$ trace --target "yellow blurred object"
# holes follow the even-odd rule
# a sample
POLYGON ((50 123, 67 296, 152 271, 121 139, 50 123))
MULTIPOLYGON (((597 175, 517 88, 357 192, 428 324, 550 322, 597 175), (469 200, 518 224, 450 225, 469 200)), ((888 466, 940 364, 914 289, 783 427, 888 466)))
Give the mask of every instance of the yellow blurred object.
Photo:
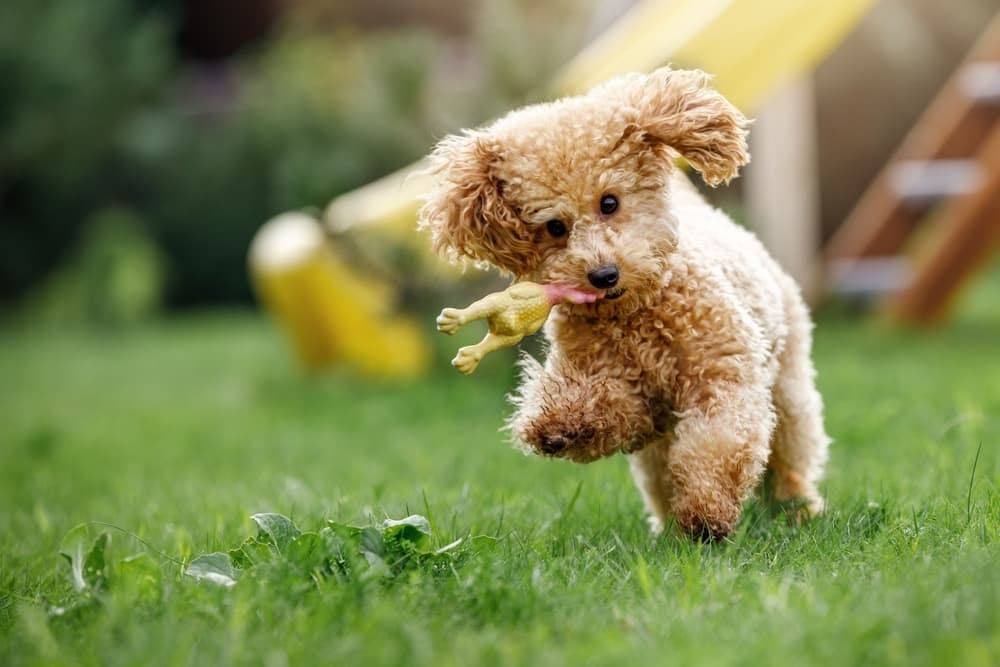
POLYGON ((713 75, 713 84, 736 106, 745 112, 752 112, 780 85, 814 68, 824 56, 836 46, 875 2, 871 0, 646 0, 639 3, 571 61, 558 76, 554 88, 561 95, 581 92, 611 77, 626 71, 649 71, 670 62, 676 67, 701 69, 713 75))
POLYGON ((317 370, 336 361, 347 362, 366 374, 388 377, 416 376, 426 369, 430 357, 427 341, 414 321, 389 313, 391 289, 367 276, 361 277, 337 260, 319 221, 303 213, 285 213, 273 219, 260 228, 251 245, 249 261, 252 279, 259 297, 276 318, 286 329, 302 362, 308 369, 317 370))
POLYGON ((426 237, 414 233, 416 212, 419 206, 419 197, 430 191, 434 181, 426 161, 420 161, 340 196, 330 202, 322 215, 322 222, 327 231, 334 235, 351 234, 353 238, 377 244, 385 237, 398 246, 405 247, 420 264, 415 268, 425 275, 432 275, 452 281, 462 274, 461 267, 440 261, 429 252, 426 237))
POLYGON ((340 234, 357 227, 376 225, 404 233, 412 232, 414 225, 414 213, 419 196, 429 191, 433 181, 429 173, 429 165, 423 160, 338 197, 330 202, 323 214, 323 221, 328 230, 335 234, 340 234), (398 208, 386 207, 384 202, 405 202, 407 206, 398 208))
MULTIPOLYGON (((630 71, 649 71, 669 62, 678 67, 700 68, 713 74, 716 87, 738 107, 751 113, 776 87, 815 67, 860 19, 875 0, 641 0, 558 73, 551 90, 558 95, 580 93, 613 76, 630 71)), ((374 372, 417 372, 425 353, 422 339, 403 320, 387 327, 374 305, 367 283, 346 272, 331 258, 319 259, 319 251, 306 255, 310 264, 285 268, 281 280, 262 279, 255 268, 255 281, 265 300, 289 329, 307 366, 318 367, 338 357, 374 372)), ((324 214, 324 224, 333 235, 360 227, 385 229, 391 235, 420 240, 412 233, 420 194, 429 190, 433 181, 422 161, 332 200, 324 214)), ((268 243, 267 238, 257 237, 260 244, 268 243)))

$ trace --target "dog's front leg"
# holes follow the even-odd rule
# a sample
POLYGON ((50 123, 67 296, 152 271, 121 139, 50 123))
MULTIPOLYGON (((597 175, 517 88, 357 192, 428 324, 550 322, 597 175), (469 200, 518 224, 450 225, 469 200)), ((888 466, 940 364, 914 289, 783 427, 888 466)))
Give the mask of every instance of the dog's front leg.
POLYGON ((775 418, 766 387, 731 385, 724 387, 714 387, 701 403, 683 411, 674 431, 673 442, 667 454, 667 464, 672 490, 670 506, 679 527, 688 534, 705 539, 718 539, 730 533, 739 519, 743 503, 760 481, 767 459, 770 439, 775 423, 775 418))
POLYGON ((545 368, 527 356, 524 361, 521 387, 511 400, 516 409, 508 424, 516 438, 534 453, 586 462, 620 451, 634 451, 655 433, 654 419, 647 401, 638 387, 620 378, 563 360, 549 363, 545 368))

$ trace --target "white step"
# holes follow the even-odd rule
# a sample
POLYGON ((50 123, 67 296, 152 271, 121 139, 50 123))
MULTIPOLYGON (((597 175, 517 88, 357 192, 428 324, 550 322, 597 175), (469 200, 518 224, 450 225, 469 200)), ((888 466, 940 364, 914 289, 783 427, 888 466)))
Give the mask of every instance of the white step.
POLYGON ((951 160, 917 160, 901 161, 892 166, 889 175, 889 183, 900 199, 911 206, 924 206, 942 198, 971 194, 979 190, 985 179, 977 160, 965 159, 951 160))
POLYGON ((908 286, 913 274, 912 264, 908 258, 901 256, 884 256, 878 257, 834 260, 827 265, 827 278, 830 291, 839 295, 854 298, 875 297, 898 292, 908 286))
POLYGON ((984 104, 1000 104, 1000 62, 986 61, 969 63, 963 67, 959 73, 958 84, 963 93, 971 99, 984 104))

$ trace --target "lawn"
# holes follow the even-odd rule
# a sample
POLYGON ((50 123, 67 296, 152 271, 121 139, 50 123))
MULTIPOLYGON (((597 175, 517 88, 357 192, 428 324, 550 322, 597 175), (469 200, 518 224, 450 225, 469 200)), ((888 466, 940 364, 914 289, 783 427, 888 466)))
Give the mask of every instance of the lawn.
POLYGON ((819 324, 816 357, 834 446, 826 480, 829 514, 796 530, 752 501, 737 533, 723 543, 703 546, 676 536, 650 537, 623 457, 583 466, 524 457, 498 434, 513 373, 504 359, 490 358, 473 378, 460 377, 443 362, 432 377, 409 384, 365 382, 347 373, 309 379, 296 372, 274 327, 252 313, 196 314, 119 332, 5 330, 0 338, 0 664, 504 665, 508 664, 993 665, 1000 663, 1000 380, 1000 286, 995 279, 968 298, 952 327, 933 333, 912 333, 838 317, 825 317, 819 324), (184 566, 200 554, 229 550, 258 532, 249 515, 262 512, 286 514, 302 531, 319 532, 329 521, 366 527, 418 513, 430 519, 433 538, 387 566, 368 566, 354 551, 347 567, 298 567, 284 552, 247 566, 231 589, 183 575, 184 566), (105 582, 89 593, 76 593, 69 562, 58 553, 66 532, 87 521, 114 524, 90 523, 86 547, 102 530, 110 533, 105 582), (464 541, 442 555, 429 552, 460 538, 464 541))

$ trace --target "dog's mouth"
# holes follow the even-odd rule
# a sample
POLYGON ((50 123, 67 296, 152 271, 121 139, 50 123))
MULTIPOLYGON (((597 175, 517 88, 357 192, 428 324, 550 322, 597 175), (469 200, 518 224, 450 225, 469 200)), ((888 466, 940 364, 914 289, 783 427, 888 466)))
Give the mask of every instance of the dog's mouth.
POLYGON ((626 288, 619 288, 617 289, 612 289, 605 292, 603 298, 605 300, 614 300, 619 298, 626 292, 626 288))

